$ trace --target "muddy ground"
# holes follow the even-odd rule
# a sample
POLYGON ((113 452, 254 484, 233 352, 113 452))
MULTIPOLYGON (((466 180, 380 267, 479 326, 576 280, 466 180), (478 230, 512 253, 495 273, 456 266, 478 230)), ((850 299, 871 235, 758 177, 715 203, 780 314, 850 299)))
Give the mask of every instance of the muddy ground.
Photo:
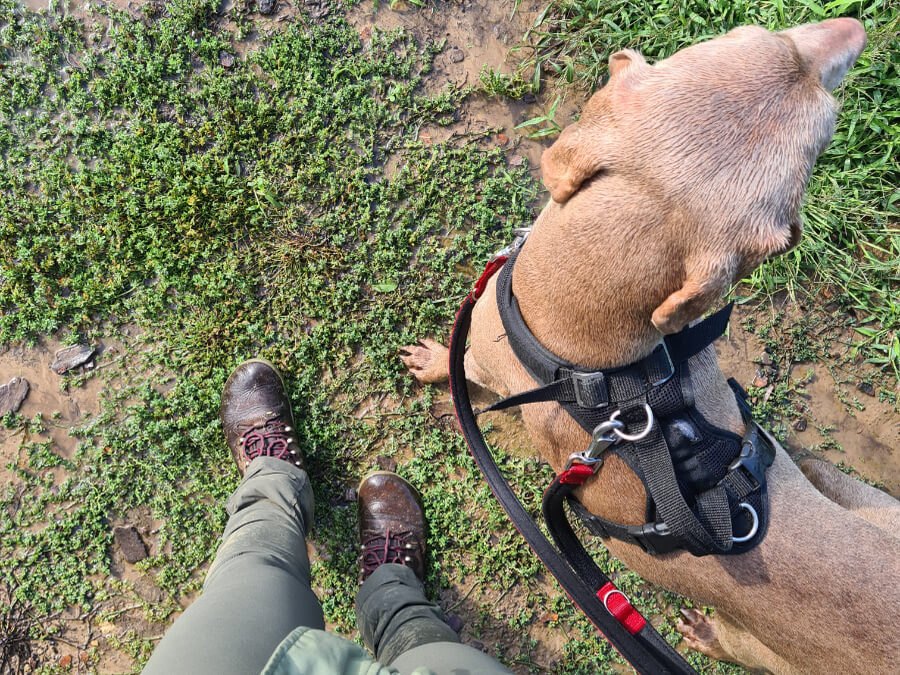
MULTIPOLYGON (((835 370, 834 363, 824 362, 790 364, 791 377, 805 381, 797 396, 796 413, 787 428, 786 446, 795 457, 818 455, 855 472, 896 496, 900 496, 900 415, 890 397, 897 394, 896 383, 857 388, 872 372, 863 365, 850 363, 835 370)), ((476 86, 483 65, 512 69, 506 61, 509 49, 517 43, 544 5, 534 1, 478 3, 465 0, 422 9, 400 2, 392 9, 384 2, 374 14, 369 2, 355 9, 351 17, 365 39, 373 28, 405 27, 420 40, 447 40, 425 85, 437 91, 447 83, 476 86)), ((73 611, 57 618, 66 621, 66 631, 46 657, 76 673, 94 669, 102 673, 130 671, 134 657, 118 650, 114 645, 130 630, 155 641, 163 635, 165 626, 145 620, 140 599, 154 601, 159 590, 114 547, 110 552, 114 571, 128 590, 102 607, 114 617, 101 623, 94 612, 80 613, 73 611), (93 666, 81 661, 91 648, 100 658, 93 666)), ((15 377, 27 379, 31 389, 18 412, 28 418, 40 413, 52 423, 48 432, 61 456, 72 457, 78 441, 69 431, 80 426, 87 415, 96 414, 103 384, 101 376, 88 377, 80 386, 63 386, 63 379, 48 368, 60 344, 51 336, 36 346, 9 346, 0 356, 0 385, 15 377)), ((473 95, 459 112, 459 123, 449 128, 421 130, 438 142, 452 133, 462 134, 496 127, 496 142, 511 148, 511 158, 526 157, 531 167, 538 167, 541 150, 552 140, 540 142, 527 139, 513 127, 525 120, 545 113, 546 101, 510 102, 473 95)), ((767 350, 757 335, 742 328, 748 316, 754 316, 759 324, 778 311, 786 310, 789 322, 804 311, 786 299, 738 307, 732 320, 730 334, 717 344, 723 371, 745 385, 756 383, 763 398, 774 375, 766 372, 767 350)), ((476 589, 469 583, 459 581, 443 593, 442 604, 452 614, 462 603, 494 605, 512 617, 520 600, 497 591, 476 589)), ((571 636, 548 615, 528 629, 538 645, 530 657, 539 670, 549 669, 571 636)), ((505 641, 512 645, 522 639, 507 627, 469 624, 462 629, 462 640, 477 647, 505 641)), ((515 414, 494 414, 495 441, 527 453, 529 442, 515 414)), ((6 487, 17 484, 15 470, 21 438, 0 429, 0 479, 6 487)), ((153 545, 152 531, 159 526, 145 513, 132 513, 109 524, 111 528, 128 521, 153 545)), ((564 127, 584 102, 585 96, 571 93, 560 106, 555 120, 564 127)), ((271 25, 290 20, 297 11, 282 0, 278 12, 264 21, 271 25)), ((120 355, 114 345, 99 345, 98 371, 120 355)), ((449 396, 443 390, 433 410, 436 420, 447 420, 450 410, 449 396)), ((117 6, 137 13, 142 3, 121 1, 117 6)), ((837 339, 833 362, 839 361, 847 347, 837 339)), ((237 52, 255 49, 253 33, 237 52)), ((37 10, 47 5, 40 0, 28 0, 28 6, 37 10)), ((543 577, 534 583, 549 587, 553 582, 543 577)), ((77 14, 81 9, 72 3, 70 10, 77 14)))

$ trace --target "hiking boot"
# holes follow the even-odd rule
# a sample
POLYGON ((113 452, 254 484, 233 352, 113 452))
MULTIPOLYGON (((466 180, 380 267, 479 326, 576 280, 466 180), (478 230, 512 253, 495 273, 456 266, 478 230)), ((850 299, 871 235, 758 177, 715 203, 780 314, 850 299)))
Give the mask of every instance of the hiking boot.
POLYGON ((290 402, 282 377, 273 364, 262 359, 251 359, 239 365, 230 375, 224 387, 220 411, 226 442, 242 477, 252 460, 262 456, 270 456, 285 460, 300 468, 305 469, 303 457, 297 442, 290 402))
POLYGON ((415 488, 395 473, 383 471, 376 471, 366 476, 359 485, 357 498, 361 555, 360 583, 364 582, 377 568, 386 563, 397 563, 411 568, 419 580, 424 580, 426 537, 426 522, 420 496, 415 488))

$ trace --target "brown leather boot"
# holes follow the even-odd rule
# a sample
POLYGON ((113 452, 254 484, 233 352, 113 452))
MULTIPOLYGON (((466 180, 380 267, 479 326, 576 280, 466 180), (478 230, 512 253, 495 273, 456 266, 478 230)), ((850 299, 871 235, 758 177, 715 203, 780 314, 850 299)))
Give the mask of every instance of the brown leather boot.
POLYGON ((220 411, 225 437, 239 472, 243 476, 251 461, 259 456, 271 456, 286 460, 298 467, 305 468, 302 454, 296 440, 294 424, 290 403, 282 377, 274 365, 264 359, 251 359, 241 364, 231 373, 224 387, 220 411))
POLYGON ((364 581, 382 564, 395 563, 410 567, 420 580, 424 580, 426 540, 426 521, 420 497, 416 489, 406 481, 394 473, 385 471, 376 471, 367 475, 359 485, 357 498, 361 557, 360 584, 364 581))

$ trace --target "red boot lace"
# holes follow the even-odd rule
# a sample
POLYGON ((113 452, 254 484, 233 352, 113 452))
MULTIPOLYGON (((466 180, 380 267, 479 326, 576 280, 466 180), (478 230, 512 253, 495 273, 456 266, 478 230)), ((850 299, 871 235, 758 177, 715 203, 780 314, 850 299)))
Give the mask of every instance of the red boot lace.
POLYGON ((415 548, 413 544, 408 542, 409 532, 392 533, 388 527, 385 533, 373 536, 363 540, 361 561, 362 573, 362 580, 367 579, 377 568, 386 563, 394 563, 409 566, 413 559, 409 554, 410 550, 415 548))
POLYGON ((265 424, 252 427, 243 433, 240 440, 243 454, 247 463, 260 456, 269 456, 293 462, 296 458, 296 453, 288 446, 295 440, 288 435, 292 428, 279 421, 269 420, 265 424))

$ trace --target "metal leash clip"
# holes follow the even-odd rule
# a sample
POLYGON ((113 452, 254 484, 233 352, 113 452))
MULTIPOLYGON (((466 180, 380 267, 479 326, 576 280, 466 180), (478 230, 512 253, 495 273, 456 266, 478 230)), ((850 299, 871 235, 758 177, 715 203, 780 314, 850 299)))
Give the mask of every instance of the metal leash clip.
POLYGON ((525 242, 533 227, 522 227, 520 228, 515 228, 513 231, 515 238, 512 243, 504 247, 492 255, 490 259, 490 262, 502 257, 508 257, 514 252, 521 248, 525 242))
POLYGON ((599 424, 593 431, 589 445, 584 452, 570 454, 564 470, 568 470, 575 463, 590 466, 595 472, 602 466, 603 460, 602 455, 607 448, 620 440, 619 435, 625 426, 620 420, 610 419, 599 424))

